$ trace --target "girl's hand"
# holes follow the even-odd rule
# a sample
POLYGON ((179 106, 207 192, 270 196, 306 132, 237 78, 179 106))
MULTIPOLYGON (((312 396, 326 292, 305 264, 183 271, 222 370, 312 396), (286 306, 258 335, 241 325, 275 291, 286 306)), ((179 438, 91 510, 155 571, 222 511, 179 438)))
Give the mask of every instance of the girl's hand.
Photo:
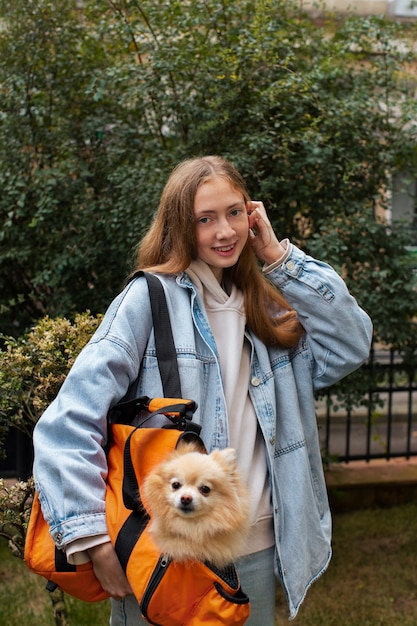
POLYGON ((94 572, 102 587, 110 596, 116 600, 120 600, 125 597, 134 594, 127 580, 111 542, 107 542, 89 549, 88 553, 93 563, 94 572))
POLYGON ((269 265, 277 260, 285 254, 286 250, 279 242, 268 218, 263 203, 259 201, 248 201, 247 208, 249 224, 249 236, 250 242, 256 254, 260 261, 269 265))

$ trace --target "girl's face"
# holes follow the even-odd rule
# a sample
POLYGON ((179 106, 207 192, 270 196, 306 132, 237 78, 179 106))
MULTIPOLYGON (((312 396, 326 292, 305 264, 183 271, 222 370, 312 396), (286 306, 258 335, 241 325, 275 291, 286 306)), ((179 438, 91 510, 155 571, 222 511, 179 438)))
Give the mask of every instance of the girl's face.
POLYGON ((249 232, 248 218, 245 200, 242 192, 237 190, 226 180, 222 178, 214 178, 200 185, 197 191, 194 203, 194 212, 196 223, 196 241, 198 258, 206 262, 214 273, 218 281, 221 282, 224 269, 231 267, 236 264, 248 238, 249 232))

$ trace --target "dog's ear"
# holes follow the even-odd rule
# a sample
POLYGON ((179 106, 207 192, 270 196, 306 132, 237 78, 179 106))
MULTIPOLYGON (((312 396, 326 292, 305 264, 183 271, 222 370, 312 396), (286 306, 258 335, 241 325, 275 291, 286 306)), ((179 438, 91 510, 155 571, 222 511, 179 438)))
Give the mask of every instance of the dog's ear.
POLYGON ((184 433, 180 438, 177 443, 176 447, 176 451, 180 454, 184 454, 190 452, 198 452, 203 454, 207 454, 206 449, 202 441, 199 437, 193 436, 192 437, 193 433, 184 433))
POLYGON ((235 470, 237 467, 237 454, 235 448, 226 448, 222 450, 214 450, 212 454, 228 466, 231 470, 235 470))

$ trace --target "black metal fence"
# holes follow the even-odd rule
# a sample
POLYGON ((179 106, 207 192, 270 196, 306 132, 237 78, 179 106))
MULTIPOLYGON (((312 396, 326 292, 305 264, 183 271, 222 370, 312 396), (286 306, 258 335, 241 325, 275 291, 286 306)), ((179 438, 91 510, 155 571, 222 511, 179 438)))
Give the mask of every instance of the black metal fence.
POLYGON ((371 372, 370 384, 364 406, 353 409, 335 411, 331 388, 326 396, 317 406, 320 439, 323 457, 327 461, 347 462, 357 460, 387 459, 402 457, 409 459, 417 454, 417 356, 405 357, 393 351, 372 350, 369 362, 362 368, 363 374, 371 372))

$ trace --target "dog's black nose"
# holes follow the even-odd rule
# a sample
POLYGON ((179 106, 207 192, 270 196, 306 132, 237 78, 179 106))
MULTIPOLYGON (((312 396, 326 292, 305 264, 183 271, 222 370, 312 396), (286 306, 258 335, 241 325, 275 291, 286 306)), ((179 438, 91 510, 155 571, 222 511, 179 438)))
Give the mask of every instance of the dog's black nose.
POLYGON ((183 495, 182 497, 181 495, 181 504, 184 506, 189 506, 192 502, 192 497, 187 495, 183 495))

